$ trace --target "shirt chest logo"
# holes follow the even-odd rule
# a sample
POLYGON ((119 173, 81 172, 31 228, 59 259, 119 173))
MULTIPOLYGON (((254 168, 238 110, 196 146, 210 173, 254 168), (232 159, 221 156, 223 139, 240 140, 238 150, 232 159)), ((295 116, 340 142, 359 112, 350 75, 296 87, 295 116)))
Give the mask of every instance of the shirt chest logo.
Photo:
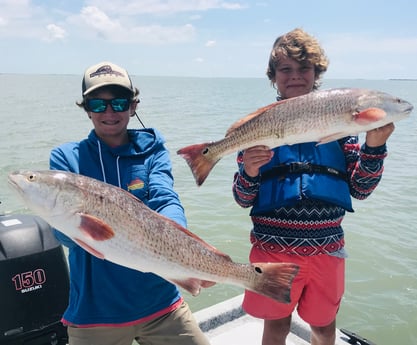
POLYGON ((129 183, 127 187, 128 191, 132 191, 145 188, 144 187, 144 181, 138 178, 135 179, 129 183))

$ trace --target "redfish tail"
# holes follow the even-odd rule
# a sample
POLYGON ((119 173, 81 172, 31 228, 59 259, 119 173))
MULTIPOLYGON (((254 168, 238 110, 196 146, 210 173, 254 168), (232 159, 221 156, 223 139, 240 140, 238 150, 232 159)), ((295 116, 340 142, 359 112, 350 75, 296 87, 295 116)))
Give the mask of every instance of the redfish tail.
POLYGON ((196 144, 185 147, 176 152, 185 159, 191 170, 198 186, 202 185, 212 169, 219 160, 211 160, 205 153, 207 152, 209 143, 205 143, 201 144, 196 144))
POLYGON ((290 303, 291 301, 290 295, 292 282, 300 267, 295 264, 289 263, 255 263, 251 265, 259 275, 253 287, 252 291, 266 296, 276 300, 276 301, 284 303, 290 303))

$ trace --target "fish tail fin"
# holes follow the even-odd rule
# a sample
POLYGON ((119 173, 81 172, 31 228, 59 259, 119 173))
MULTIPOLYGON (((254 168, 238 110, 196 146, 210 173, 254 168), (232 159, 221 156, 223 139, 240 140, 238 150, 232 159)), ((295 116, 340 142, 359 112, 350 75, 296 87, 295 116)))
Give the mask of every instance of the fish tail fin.
POLYGON ((289 263, 254 263, 253 266, 258 275, 258 278, 255 283, 252 290, 257 293, 267 296, 283 303, 290 303, 291 301, 290 295, 292 282, 300 267, 295 264, 289 263))
POLYGON ((198 186, 202 185, 212 169, 219 160, 212 160, 210 156, 205 153, 207 153, 209 143, 204 143, 202 144, 196 144, 185 147, 176 152, 185 159, 191 170, 198 186))

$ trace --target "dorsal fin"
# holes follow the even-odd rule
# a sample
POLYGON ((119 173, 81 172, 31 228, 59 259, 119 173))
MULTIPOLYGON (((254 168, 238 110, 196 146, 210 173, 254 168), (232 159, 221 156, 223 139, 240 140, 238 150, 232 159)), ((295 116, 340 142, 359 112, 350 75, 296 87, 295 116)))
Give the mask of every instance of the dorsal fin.
POLYGON ((231 126, 227 131, 225 136, 229 135, 234 131, 245 123, 262 114, 268 110, 274 107, 287 101, 288 100, 280 100, 282 101, 275 102, 266 106, 262 107, 242 118, 237 121, 231 125, 231 126))

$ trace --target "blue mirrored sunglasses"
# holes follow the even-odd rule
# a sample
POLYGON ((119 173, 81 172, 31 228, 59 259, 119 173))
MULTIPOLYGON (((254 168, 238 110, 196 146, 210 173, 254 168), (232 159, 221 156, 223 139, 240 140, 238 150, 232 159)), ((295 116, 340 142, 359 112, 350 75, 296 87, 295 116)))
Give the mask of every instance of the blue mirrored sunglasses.
POLYGON ((101 113, 106 111, 108 105, 110 104, 111 108, 116 112, 123 112, 128 110, 130 105, 130 100, 126 98, 115 98, 110 100, 104 99, 87 99, 86 102, 86 109, 89 111, 96 113, 101 113))

